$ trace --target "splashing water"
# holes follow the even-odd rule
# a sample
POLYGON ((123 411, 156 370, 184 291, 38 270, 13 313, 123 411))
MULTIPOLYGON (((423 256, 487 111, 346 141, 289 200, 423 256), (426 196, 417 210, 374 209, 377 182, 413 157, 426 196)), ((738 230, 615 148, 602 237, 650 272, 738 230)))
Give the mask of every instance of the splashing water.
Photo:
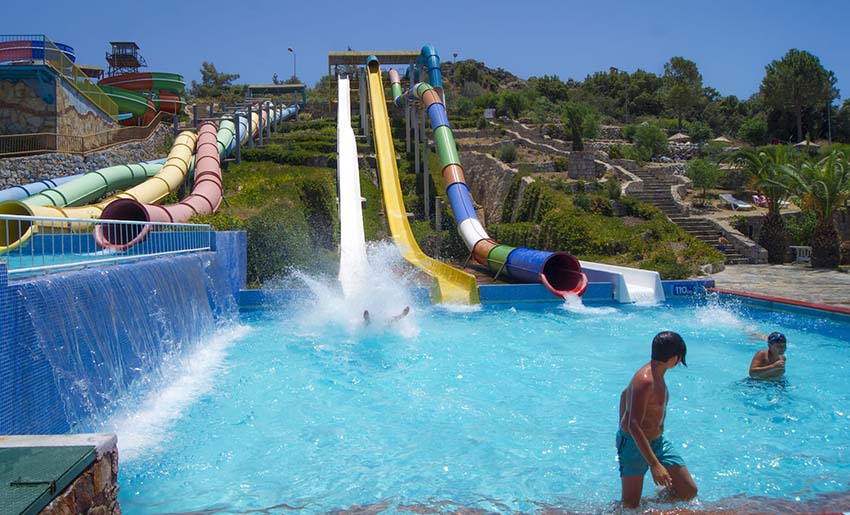
POLYGON ((314 301, 303 304, 297 318, 300 331, 312 334, 324 332, 329 326, 339 328, 350 335, 366 328, 372 332, 392 327, 401 334, 408 337, 416 336, 418 330, 412 321, 414 312, 391 323, 393 319, 401 314, 404 308, 414 306, 410 291, 413 281, 407 266, 392 243, 382 242, 367 246, 368 259, 363 280, 357 288, 346 288, 345 293, 338 281, 329 282, 300 271, 293 272, 294 277, 302 281, 309 289, 314 301), (364 314, 368 310, 370 323, 365 323, 364 314))
POLYGON ((149 377, 143 380, 146 391, 143 396, 129 396, 121 401, 124 406, 103 422, 97 430, 117 433, 122 461, 131 461, 151 452, 160 451, 170 429, 191 405, 211 389, 217 376, 223 372, 227 350, 238 340, 250 332, 250 327, 239 325, 217 331, 209 340, 184 356, 170 356, 164 362, 153 385, 149 377))
POLYGON ((592 307, 584 305, 581 297, 574 295, 567 295, 564 300, 562 307, 565 311, 583 315, 608 315, 619 312, 615 307, 592 307))

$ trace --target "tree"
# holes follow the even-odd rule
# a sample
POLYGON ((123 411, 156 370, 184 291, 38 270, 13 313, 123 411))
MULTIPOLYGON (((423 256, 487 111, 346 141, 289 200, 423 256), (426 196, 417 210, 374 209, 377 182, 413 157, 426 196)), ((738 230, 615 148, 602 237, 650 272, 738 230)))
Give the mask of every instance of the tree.
POLYGON ((557 111, 555 104, 551 102, 546 96, 539 96, 534 102, 532 106, 532 110, 534 122, 538 125, 541 135, 544 131, 544 125, 550 121, 550 120, 557 111))
POLYGON ((767 122, 760 118, 749 118, 742 123, 738 131, 738 137, 741 139, 754 146, 764 145, 764 144, 768 143, 768 129, 767 122))
POLYGON ((721 176, 721 172, 719 166, 714 162, 708 159, 694 159, 688 162, 687 171, 687 177, 692 180, 693 187, 703 190, 703 205, 705 205, 705 201, 707 197, 707 190, 716 186, 721 176))
POLYGON ((827 156, 817 160, 803 159, 795 166, 786 167, 792 179, 791 186, 802 199, 804 209, 814 211, 817 221, 811 243, 812 251, 811 265, 816 268, 836 268, 840 261, 840 239, 834 223, 834 214, 850 196, 850 162, 846 153, 839 151, 832 151, 827 156))
POLYGON ((542 77, 533 77, 529 78, 528 83, 537 94, 549 100, 554 103, 559 103, 568 100, 568 89, 566 84, 560 80, 557 75, 550 76, 546 75, 542 77))
POLYGON ((681 130, 683 125, 683 119, 699 102, 703 94, 702 78, 695 63, 682 57, 676 56, 664 65, 663 88, 663 95, 665 106, 676 115, 678 122, 678 129, 681 130))
POLYGON ((578 151, 584 150, 583 139, 594 137, 598 131, 598 115, 592 107, 586 104, 571 101, 564 104, 563 115, 563 122, 573 142, 573 150, 578 151))
POLYGON ((523 98, 519 93, 513 92, 505 92, 498 96, 497 107, 500 114, 506 115, 514 119, 518 118, 524 107, 523 104, 523 98))
POLYGON ((836 79, 834 73, 824 68, 817 57, 805 51, 792 49, 780 60, 775 60, 766 66, 766 72, 760 87, 760 92, 766 103, 775 110, 793 114, 796 123, 797 141, 803 141, 803 118, 804 110, 827 105, 837 98, 838 91, 835 87, 836 79))
POLYGON ((787 246, 787 236, 784 220, 780 212, 780 207, 784 201, 788 199, 793 192, 793 181, 788 172, 788 166, 793 161, 792 152, 787 146, 773 145, 756 150, 745 150, 737 152, 733 159, 747 171, 751 178, 751 186, 757 191, 765 195, 768 201, 768 210, 759 234, 758 243, 768 251, 768 262, 775 264, 780 264, 784 262, 787 246))
POLYGON ((234 87, 232 82, 239 78, 240 74, 229 74, 218 71, 213 63, 204 61, 201 68, 201 82, 200 84, 193 80, 191 88, 192 96, 197 97, 218 97, 234 93, 234 87))
POLYGON ((687 123, 686 131, 693 141, 698 142, 704 142, 710 138, 711 138, 712 134, 711 128, 705 122, 699 121, 687 123))
POLYGON ((299 84, 302 82, 301 81, 296 75, 292 75, 291 77, 284 82, 284 84, 299 84))

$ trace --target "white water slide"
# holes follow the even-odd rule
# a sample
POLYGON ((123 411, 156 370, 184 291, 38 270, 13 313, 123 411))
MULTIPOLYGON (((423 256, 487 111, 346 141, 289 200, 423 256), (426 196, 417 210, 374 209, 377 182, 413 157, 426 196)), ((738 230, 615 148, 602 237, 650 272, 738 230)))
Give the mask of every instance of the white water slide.
POLYGON ((346 298, 354 297, 365 287, 368 276, 368 265, 362 215, 360 182, 355 135, 351 125, 350 91, 349 78, 338 78, 338 85, 337 168, 339 192, 340 244, 340 264, 338 277, 346 298))
POLYGON ((658 272, 585 261, 580 261, 582 269, 590 282, 611 282, 614 286, 614 298, 617 302, 624 303, 654 304, 665 300, 665 296, 658 272))

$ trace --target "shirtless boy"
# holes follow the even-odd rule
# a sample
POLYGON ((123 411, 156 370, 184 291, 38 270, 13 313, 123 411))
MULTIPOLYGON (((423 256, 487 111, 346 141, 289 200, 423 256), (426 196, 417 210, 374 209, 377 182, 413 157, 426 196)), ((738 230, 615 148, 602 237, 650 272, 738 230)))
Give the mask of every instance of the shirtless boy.
POLYGON ((782 333, 774 332, 767 337, 768 348, 758 351, 754 356, 750 364, 749 373, 750 377, 757 379, 768 380, 778 380, 784 375, 786 359, 785 354, 787 343, 786 337, 782 333))
POLYGON ((672 501, 689 500, 697 495, 697 487, 683 460, 675 451, 672 445, 663 435, 668 393, 664 377, 666 372, 681 363, 685 366, 686 346, 681 336, 674 332, 664 331, 656 335, 652 343, 651 361, 636 371, 629 385, 621 394, 619 414, 620 421, 616 439, 622 488, 622 502, 625 507, 634 508, 639 505, 646 470, 650 470, 655 483, 666 488, 666 497, 672 501))

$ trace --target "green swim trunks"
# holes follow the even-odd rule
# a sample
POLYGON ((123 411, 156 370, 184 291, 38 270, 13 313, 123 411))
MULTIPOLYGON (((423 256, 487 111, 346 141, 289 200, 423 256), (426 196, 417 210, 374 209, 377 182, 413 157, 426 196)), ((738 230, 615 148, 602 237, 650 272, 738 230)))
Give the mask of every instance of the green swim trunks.
MULTIPOLYGON (((616 442, 619 466, 620 476, 635 475, 644 475, 649 467, 648 463, 640 452, 634 440, 630 435, 625 433, 621 429, 617 431, 616 442)), ((651 449, 658 459, 661 464, 666 467, 673 466, 685 466, 685 462, 674 450, 672 444, 662 435, 650 442, 651 449)))

